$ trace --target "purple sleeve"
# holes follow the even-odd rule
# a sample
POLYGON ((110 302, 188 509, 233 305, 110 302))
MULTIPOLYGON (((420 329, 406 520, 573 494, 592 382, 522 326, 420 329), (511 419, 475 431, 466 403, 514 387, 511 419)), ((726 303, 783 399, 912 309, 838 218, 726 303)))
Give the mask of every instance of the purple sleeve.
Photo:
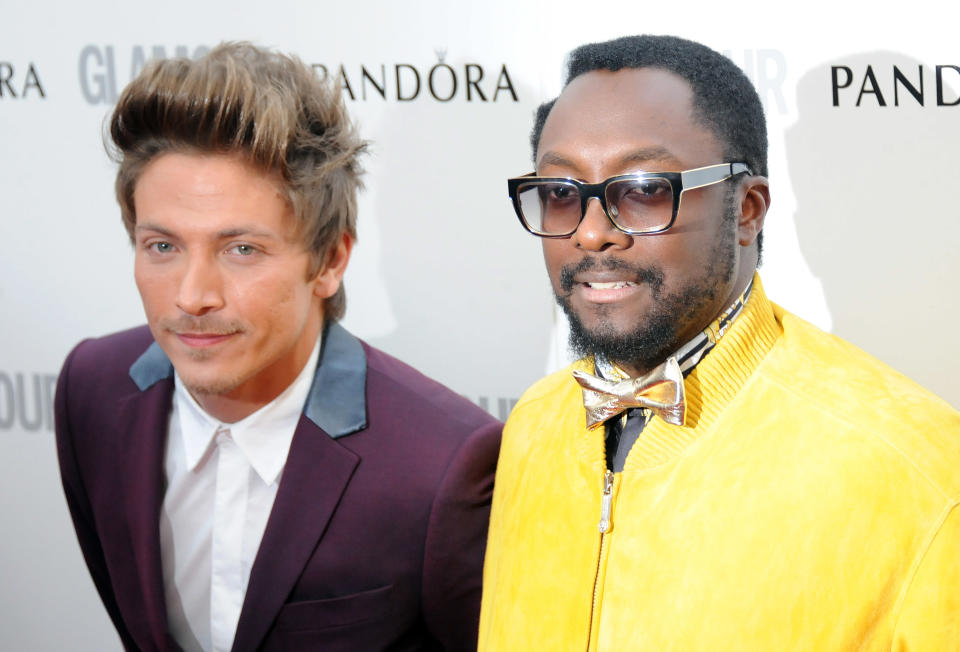
POLYGON ((91 506, 88 500, 74 445, 74 437, 71 430, 69 389, 71 369, 76 354, 82 343, 67 357, 59 377, 55 397, 55 429, 59 466, 66 499, 81 549, 90 573, 108 613, 120 637, 125 649, 132 650, 138 648, 123 621, 112 587, 105 559, 96 528, 91 506))
POLYGON ((483 565, 495 469, 499 449, 502 424, 490 421, 473 432, 460 447, 447 469, 433 503, 427 531, 423 576, 423 612, 427 627, 445 650, 476 650, 478 629, 483 565))

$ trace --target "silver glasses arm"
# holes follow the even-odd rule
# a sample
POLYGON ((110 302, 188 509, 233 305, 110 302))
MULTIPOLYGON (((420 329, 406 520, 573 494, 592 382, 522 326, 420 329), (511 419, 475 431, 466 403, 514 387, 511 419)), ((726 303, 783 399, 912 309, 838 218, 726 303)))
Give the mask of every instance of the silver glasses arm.
POLYGON ((720 182, 734 175, 745 172, 749 173, 751 169, 744 163, 727 163, 708 166, 685 171, 681 173, 681 178, 683 189, 686 190, 705 186, 720 182))

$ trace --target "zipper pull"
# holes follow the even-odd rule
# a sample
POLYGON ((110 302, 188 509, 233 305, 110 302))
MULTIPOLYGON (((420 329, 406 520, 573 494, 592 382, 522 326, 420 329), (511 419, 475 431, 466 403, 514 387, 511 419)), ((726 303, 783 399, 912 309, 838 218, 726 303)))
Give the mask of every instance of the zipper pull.
POLYGON ((608 469, 604 476, 604 480, 601 507, 601 516, 598 528, 601 534, 606 534, 612 529, 611 514, 612 491, 614 480, 614 473, 608 469))

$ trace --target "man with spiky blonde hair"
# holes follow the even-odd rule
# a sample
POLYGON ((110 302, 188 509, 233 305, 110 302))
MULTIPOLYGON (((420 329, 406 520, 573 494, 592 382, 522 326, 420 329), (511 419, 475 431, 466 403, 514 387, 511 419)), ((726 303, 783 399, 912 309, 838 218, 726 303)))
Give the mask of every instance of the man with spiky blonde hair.
POLYGON ((320 80, 299 60, 241 43, 227 43, 197 61, 175 59, 153 62, 125 89, 109 122, 122 218, 135 250, 135 277, 149 325, 79 344, 67 358, 56 390, 57 448, 67 500, 90 573, 127 650, 263 650, 472 649, 475 645, 484 539, 501 424, 458 395, 354 337, 337 323, 346 308, 342 280, 356 236, 357 193, 362 181, 358 157, 364 149, 337 89, 320 80))

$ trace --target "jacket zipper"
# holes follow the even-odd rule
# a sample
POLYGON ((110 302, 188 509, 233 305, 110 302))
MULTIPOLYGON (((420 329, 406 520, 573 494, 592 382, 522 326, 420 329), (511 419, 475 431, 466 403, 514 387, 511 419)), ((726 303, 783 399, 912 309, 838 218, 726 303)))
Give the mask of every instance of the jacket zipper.
POLYGON ((613 488, 615 476, 612 471, 606 470, 603 479, 603 489, 601 501, 601 512, 598 527, 601 536, 600 547, 595 575, 593 597, 588 628, 587 652, 591 649, 594 624, 594 619, 598 612, 599 606, 598 602, 600 585, 600 573, 607 546, 608 535, 612 529, 612 508, 613 488))

